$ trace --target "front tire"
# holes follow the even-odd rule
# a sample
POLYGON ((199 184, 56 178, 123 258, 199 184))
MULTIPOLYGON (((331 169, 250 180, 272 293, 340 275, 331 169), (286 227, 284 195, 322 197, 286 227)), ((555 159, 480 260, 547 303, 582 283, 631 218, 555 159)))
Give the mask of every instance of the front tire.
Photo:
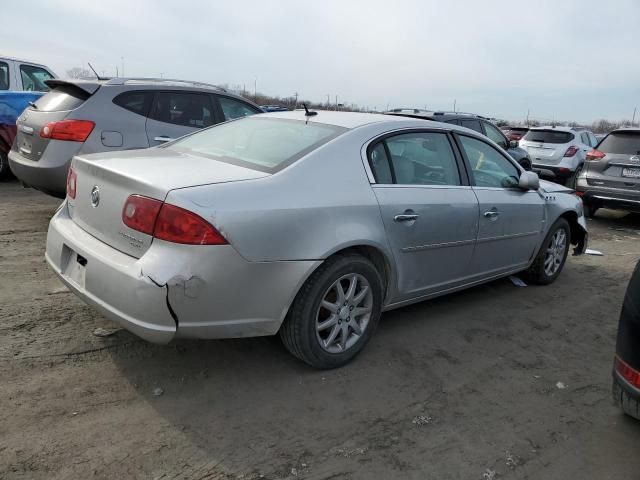
POLYGON ((302 361, 316 368, 327 369, 343 366, 354 358, 365 346, 378 324, 381 311, 383 293, 382 278, 370 260, 356 254, 332 256, 312 274, 298 293, 280 329, 280 336, 287 350, 302 361))
POLYGON ((559 218, 551 227, 531 267, 526 271, 524 276, 529 282, 541 285, 545 285, 554 282, 561 272, 564 266, 569 250, 571 234, 569 223, 563 218, 559 218))

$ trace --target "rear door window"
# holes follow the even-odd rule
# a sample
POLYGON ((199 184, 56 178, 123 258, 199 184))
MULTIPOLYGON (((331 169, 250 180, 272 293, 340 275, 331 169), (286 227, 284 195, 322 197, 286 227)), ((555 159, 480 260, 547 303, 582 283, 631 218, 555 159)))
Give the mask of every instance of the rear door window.
POLYGON ((21 64, 20 69, 21 77, 23 85, 23 90, 28 91, 37 91, 46 92, 51 89, 44 83, 47 80, 54 78, 52 74, 43 68, 31 65, 27 65, 21 64))
POLYGON ((585 132, 584 132, 580 134, 580 137, 583 144, 590 145, 590 140, 588 134, 585 132))
POLYGON ((209 126, 214 123, 213 110, 210 96, 206 94, 179 92, 158 92, 155 96, 154 105, 150 116, 155 120, 166 123, 185 126, 195 128, 201 128, 209 126))
POLYGON ((594 147, 597 145, 598 141, 595 136, 590 132, 588 132, 588 135, 590 140, 590 144, 593 148, 594 147))
POLYGON ((457 186, 461 185, 461 180, 453 150, 446 134, 433 132, 420 132, 397 135, 386 139, 370 151, 369 158, 377 183, 394 183, 404 185, 457 186), (388 149, 390 158, 385 154, 388 149), (382 144, 386 144, 386 150, 382 144))
POLYGON ((4 62, 0 62, 0 90, 8 90, 9 88, 9 68, 8 64, 4 62))
POLYGON ((548 130, 531 130, 525 134, 522 140, 542 143, 563 144, 571 142, 575 137, 572 133, 550 129, 548 130))
POLYGON ((143 116, 147 116, 153 99, 153 92, 135 91, 131 91, 120 94, 113 99, 113 103, 129 111, 143 116))
POLYGON ((246 103, 232 98, 221 96, 217 96, 223 114, 226 121, 259 113, 260 111, 246 103))
POLYGON ((640 131, 635 132, 618 132, 610 133, 601 143, 597 149, 604 153, 619 154, 640 155, 640 131))
POLYGON ((465 127, 475 131, 479 133, 484 134, 479 120, 475 119, 461 119, 459 124, 463 127, 465 127))

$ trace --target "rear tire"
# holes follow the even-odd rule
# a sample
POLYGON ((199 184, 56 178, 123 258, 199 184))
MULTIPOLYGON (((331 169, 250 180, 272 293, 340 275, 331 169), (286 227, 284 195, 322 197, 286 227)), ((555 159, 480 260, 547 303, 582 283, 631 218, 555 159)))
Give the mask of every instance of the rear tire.
POLYGON ((280 329, 280 336, 284 345, 291 354, 313 367, 321 369, 328 369, 342 366, 349 362, 363 349, 375 330, 380 319, 383 293, 383 282, 380 274, 369 260, 357 254, 347 254, 330 257, 309 277, 297 295, 280 329))
POLYGON ((593 218, 594 217, 596 212, 598 211, 599 207, 592 206, 584 203, 583 208, 585 217, 589 218, 593 218))
POLYGON ((553 283, 560 274, 565 264, 570 246, 571 233, 569 223, 563 218, 559 218, 552 226, 544 240, 540 249, 534 261, 528 270, 526 270, 523 276, 531 283, 542 285, 553 283), (561 240, 563 243, 563 250, 559 249, 561 240))
POLYGON ((629 416, 638 420, 640 420, 640 402, 629 395, 622 389, 618 383, 614 379, 612 389, 613 398, 615 405, 621 408, 624 413, 629 416))
POLYGON ((4 153, 0 152, 0 178, 4 178, 9 176, 10 174, 10 169, 7 155, 4 153))
POLYGON ((565 183, 565 187, 566 186, 573 189, 574 190, 576 190, 577 184, 577 180, 583 169, 583 165, 579 165, 576 169, 573 174, 569 177, 567 179, 565 183))

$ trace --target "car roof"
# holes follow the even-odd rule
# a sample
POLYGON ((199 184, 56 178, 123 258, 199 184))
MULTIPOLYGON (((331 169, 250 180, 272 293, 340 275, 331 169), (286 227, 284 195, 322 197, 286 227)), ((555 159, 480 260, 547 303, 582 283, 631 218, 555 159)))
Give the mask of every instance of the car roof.
POLYGON ((481 119, 491 121, 488 117, 472 113, 462 112, 432 111, 416 109, 395 109, 383 113, 386 115, 395 116, 402 116, 444 122, 456 119, 481 119))
POLYGON ((304 121, 315 123, 337 126, 349 129, 353 129, 367 125, 385 123, 390 125, 395 124, 402 128, 426 128, 443 129, 452 131, 456 131, 481 138, 487 138, 477 132, 454 124, 448 124, 423 118, 410 117, 399 115, 388 115, 377 113, 343 112, 320 110, 311 110, 318 113, 312 116, 306 116, 304 110, 294 110, 296 111, 272 112, 260 114, 260 117, 280 118, 284 119, 304 121))
POLYGON ((564 132, 571 132, 588 131, 588 129, 584 127, 576 127, 558 126, 554 126, 550 125, 548 126, 544 126, 530 127, 529 130, 554 130, 564 132))
POLYGON ((4 60, 18 62, 31 65, 43 67, 49 69, 49 67, 41 63, 14 57, 4 56, 0 56, 0 61, 4 60))
POLYGON ((640 135, 640 127, 621 127, 615 129, 608 133, 639 133, 640 135))

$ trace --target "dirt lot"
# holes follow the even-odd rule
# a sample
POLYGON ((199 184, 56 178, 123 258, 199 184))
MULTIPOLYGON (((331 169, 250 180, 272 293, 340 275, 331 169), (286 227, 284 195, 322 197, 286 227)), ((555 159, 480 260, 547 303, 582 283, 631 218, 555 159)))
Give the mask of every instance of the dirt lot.
POLYGON ((43 258, 47 225, 58 201, 7 181, 0 184, 0 478, 169 478, 440 479, 640 479, 640 423, 622 416, 610 401, 610 376, 617 318, 627 280, 640 252, 640 217, 605 211, 591 222, 591 246, 607 255, 569 258, 565 271, 553 286, 518 288, 505 280, 384 315, 379 329, 363 354, 353 364, 335 371, 313 371, 288 355, 275 338, 223 341, 184 341, 165 346, 150 345, 121 330, 105 339, 92 334, 96 328, 115 328, 63 288, 48 269, 43 258))

